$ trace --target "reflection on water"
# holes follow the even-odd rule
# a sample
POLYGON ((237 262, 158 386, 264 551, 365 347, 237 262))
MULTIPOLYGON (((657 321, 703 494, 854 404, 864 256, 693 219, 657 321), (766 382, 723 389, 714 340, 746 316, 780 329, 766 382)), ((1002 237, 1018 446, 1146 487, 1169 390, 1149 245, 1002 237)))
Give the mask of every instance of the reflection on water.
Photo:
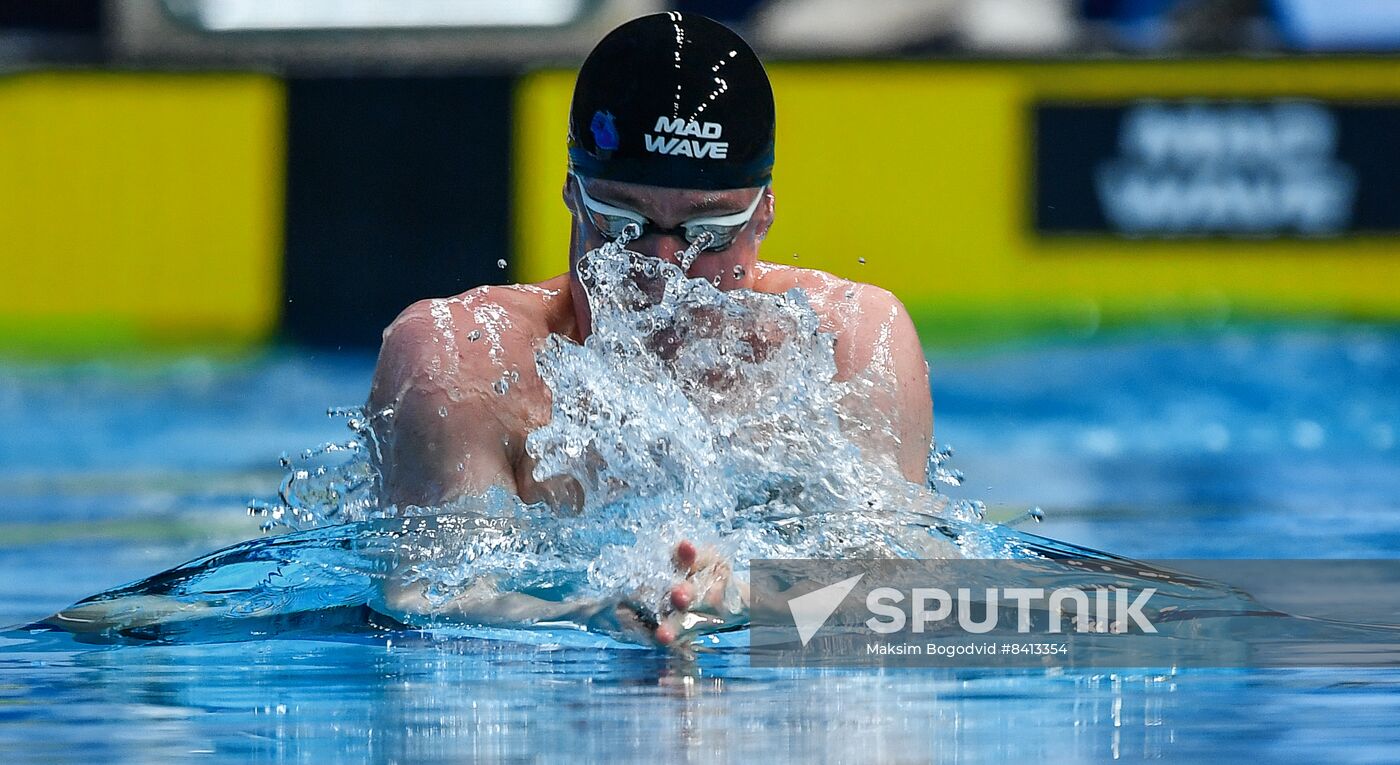
MULTIPOLYGON (((800 761, 1099 761, 1117 759, 1233 760, 1249 754, 1267 761, 1356 761, 1385 759, 1400 740, 1389 723, 1400 710, 1400 672, 1172 671, 1086 674, 1009 671, 757 671, 734 654, 702 655, 694 667, 674 667, 662 655, 634 650, 621 662, 613 650, 527 648, 510 644, 444 638, 404 642, 270 642, 79 652, 55 639, 23 684, 5 686, 6 715, 0 719, 0 751, 17 752, 22 744, 34 761, 73 758, 157 760, 210 751, 227 760, 451 762, 515 760, 562 754, 586 761, 655 759, 709 762, 721 752, 730 759, 783 757, 800 761)), ((0 671, 12 681, 16 664, 6 659, 0 671)))

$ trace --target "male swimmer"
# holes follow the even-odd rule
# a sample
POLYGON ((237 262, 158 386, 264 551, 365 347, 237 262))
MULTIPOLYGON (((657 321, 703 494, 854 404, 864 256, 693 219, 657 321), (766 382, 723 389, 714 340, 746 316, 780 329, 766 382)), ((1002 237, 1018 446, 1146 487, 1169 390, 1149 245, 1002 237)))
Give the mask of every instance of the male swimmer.
MULTIPOLYGON (((805 291, 824 331, 834 335, 838 382, 859 376, 872 380, 870 408, 886 417, 893 428, 857 439, 864 458, 885 460, 910 481, 923 486, 933 423, 927 367, 914 327, 900 302, 886 290, 812 270, 758 261, 759 247, 774 219, 774 100, 766 72, 752 49, 736 33, 706 17, 670 12, 637 18, 610 32, 589 54, 577 77, 570 114, 563 201, 572 218, 569 272, 537 284, 479 287, 446 301, 422 301, 407 308, 385 332, 369 400, 371 413, 392 409, 393 417, 375 420, 384 503, 433 507, 499 486, 528 502, 545 502, 565 513, 580 504, 578 486, 559 480, 535 481, 525 436, 549 421, 551 395, 535 369, 535 353, 551 333, 581 343, 591 332, 590 308, 576 267, 585 254, 619 238, 630 223, 641 230, 626 248, 682 267, 682 252, 700 246, 687 275, 712 281, 722 289, 783 293, 795 287, 805 291), (512 380, 507 397, 492 390, 504 376, 512 380)), ((666 614, 638 615, 633 625, 662 644, 672 644, 703 612, 718 608, 729 580, 727 564, 714 553, 678 538, 673 553, 678 582, 669 593, 666 614)), ((382 607, 394 615, 430 611, 488 623, 556 619, 576 615, 580 606, 497 592, 485 582, 446 606, 430 606, 413 584, 390 582, 382 607)))

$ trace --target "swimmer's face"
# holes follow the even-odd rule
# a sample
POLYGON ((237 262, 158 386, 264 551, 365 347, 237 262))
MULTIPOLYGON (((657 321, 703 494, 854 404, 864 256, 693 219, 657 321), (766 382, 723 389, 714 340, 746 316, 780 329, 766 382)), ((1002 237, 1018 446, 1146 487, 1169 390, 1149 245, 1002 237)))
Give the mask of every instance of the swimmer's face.
POLYGON ((586 304, 577 278, 576 264, 584 254, 603 245, 607 240, 590 219, 578 187, 580 183, 585 184, 588 198, 605 205, 633 212, 649 221, 641 237, 628 243, 628 249, 679 265, 680 255, 689 245, 681 231, 686 222, 744 213, 763 191, 751 219, 739 229, 731 244, 722 250, 704 250, 696 257, 687 274, 692 278, 705 278, 725 290, 752 287, 759 245, 773 221, 774 203, 771 189, 754 188, 713 191, 676 189, 595 179, 579 179, 571 175, 566 177, 563 198, 573 217, 570 265, 576 308, 586 315, 586 304))

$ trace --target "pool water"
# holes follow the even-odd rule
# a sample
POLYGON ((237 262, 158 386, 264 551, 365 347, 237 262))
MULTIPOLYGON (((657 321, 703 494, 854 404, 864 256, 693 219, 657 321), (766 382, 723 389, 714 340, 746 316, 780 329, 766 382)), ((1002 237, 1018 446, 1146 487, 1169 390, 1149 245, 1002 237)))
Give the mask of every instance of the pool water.
MULTIPOLYGON (((1121 672, 754 669, 739 650, 705 655, 687 664, 647 650, 534 645, 440 634, 325 634, 316 639, 123 648, 77 644, 64 635, 0 632, 0 761, 434 761, 827 759, 839 761, 1178 760, 1392 761, 1400 747, 1400 673, 1392 670, 1146 670, 1121 672)), ((1394 557, 1400 542, 1400 328, 1312 324, 1130 333, 930 356, 938 440, 957 447, 951 463, 968 477, 956 494, 987 502, 990 519, 1011 519, 1038 505, 1047 519, 1029 531, 1130 557, 1394 557)), ((327 406, 361 404, 374 361, 369 355, 281 353, 250 361, 183 360, 139 363, 7 364, 0 373, 0 627, 26 623, 103 589, 138 579, 260 532, 244 509, 249 499, 269 498, 282 475, 276 455, 346 436, 343 422, 324 416, 327 406)))

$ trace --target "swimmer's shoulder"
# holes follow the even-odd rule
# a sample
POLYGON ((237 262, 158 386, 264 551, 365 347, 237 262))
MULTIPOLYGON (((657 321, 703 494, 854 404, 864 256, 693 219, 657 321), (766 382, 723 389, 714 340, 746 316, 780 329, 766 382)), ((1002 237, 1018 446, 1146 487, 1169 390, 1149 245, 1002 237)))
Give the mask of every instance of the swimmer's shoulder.
POLYGON ((577 320, 574 313, 569 275, 565 273, 550 279, 535 283, 514 284, 499 288, 504 296, 512 303, 523 321, 528 321, 534 335, 541 339, 549 334, 558 334, 571 337, 577 334, 576 329, 577 320))
POLYGON ((405 308, 384 331, 383 339, 387 344, 394 336, 412 342, 456 342, 460 335, 470 338, 473 331, 503 340, 540 337, 557 331, 567 308, 571 310, 566 275, 534 284, 483 285, 450 297, 422 299, 405 308))
POLYGON ((870 315, 904 311, 903 305, 893 293, 881 287, 840 277, 825 271, 760 261, 756 270, 755 289, 761 292, 779 294, 794 288, 801 289, 807 296, 814 311, 824 318, 824 323, 843 324, 870 315))
POLYGON ((561 322, 560 302, 567 303, 567 280, 552 279, 538 284, 480 286, 451 297, 423 299, 410 305, 384 330, 376 377, 405 382, 410 378, 493 381, 516 370, 521 375, 532 375, 534 354, 541 341, 561 322))
POLYGON ((796 287, 807 291, 824 289, 831 282, 840 278, 826 272, 774 263, 760 260, 756 263, 754 289, 761 292, 779 294, 796 287))

